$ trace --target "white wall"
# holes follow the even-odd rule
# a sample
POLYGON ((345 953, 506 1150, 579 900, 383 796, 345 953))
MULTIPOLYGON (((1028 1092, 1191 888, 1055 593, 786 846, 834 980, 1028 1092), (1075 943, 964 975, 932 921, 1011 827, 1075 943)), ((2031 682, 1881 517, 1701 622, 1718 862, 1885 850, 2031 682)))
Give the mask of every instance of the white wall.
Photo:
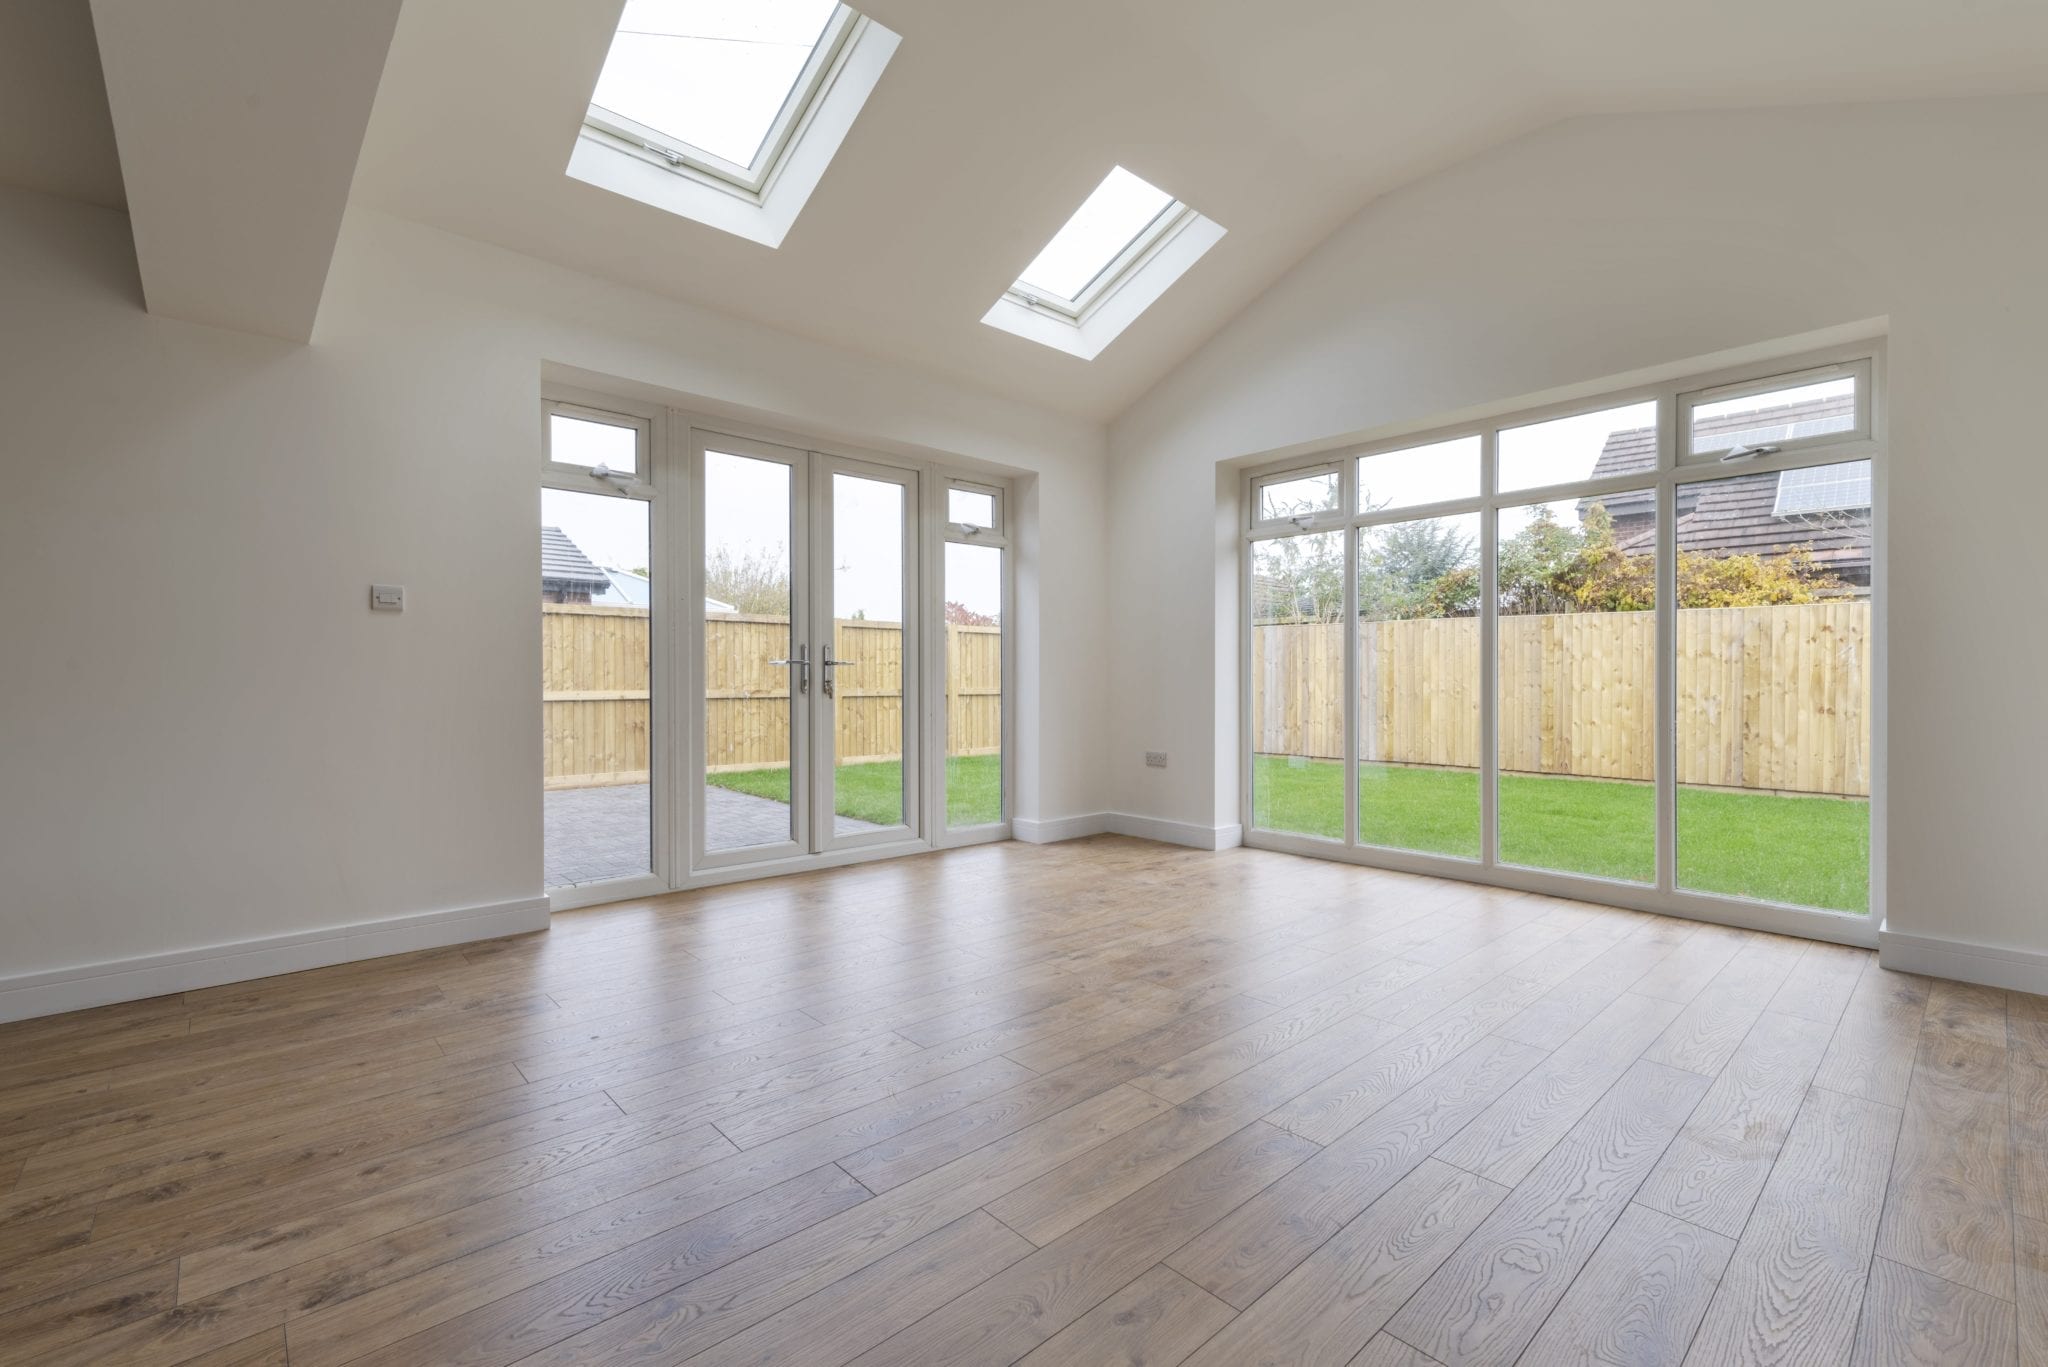
POLYGON ((780 426, 906 452, 947 452, 1037 473, 1024 494, 1046 542, 1019 560, 1026 596, 1047 624, 1019 630, 1019 816, 1041 820, 1095 811, 1099 787, 1104 482, 1102 430, 375 214, 350 214, 311 348, 154 318, 141 311, 125 217, 74 203, 0 190, 0 816, 0 980, 536 896, 541 890, 537 573, 538 398, 543 362, 559 363, 777 415, 780 426), (370 581, 405 583, 409 610, 396 618, 366 610, 370 581))
POLYGON ((2048 814, 2048 638, 2037 619, 2048 481, 2043 434, 2048 193, 2039 150, 2048 143, 2048 99, 2021 99, 1582 120, 1529 137, 1369 206, 1112 426, 1112 577, 1127 605, 1114 636, 1110 790, 1120 809, 1161 820, 1224 828, 1237 821, 1236 477, 1218 464, 1325 439, 1398 429, 1587 382, 1868 319, 1889 317, 1891 415, 1888 920, 1895 933, 2048 952, 2039 842, 2048 814), (1168 772, 1143 769, 1142 749, 1171 751, 1168 772))

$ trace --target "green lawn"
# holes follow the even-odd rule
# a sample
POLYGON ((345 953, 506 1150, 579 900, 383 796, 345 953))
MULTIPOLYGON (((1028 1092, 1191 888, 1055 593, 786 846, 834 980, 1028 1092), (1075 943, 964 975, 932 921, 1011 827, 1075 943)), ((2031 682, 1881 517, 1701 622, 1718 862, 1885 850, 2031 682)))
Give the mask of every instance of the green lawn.
MULTIPOLYGON (((896 761, 842 765, 835 770, 835 809, 838 814, 884 826, 902 821, 901 765, 896 761)), ((948 757, 947 764, 948 825, 957 828, 1001 820, 1001 778, 1000 755, 948 757)), ((765 768, 709 774, 708 783, 787 804, 790 800, 788 768, 765 768)))
MULTIPOLYGON (((1868 908, 1869 823, 1867 802, 1687 787, 1678 792, 1680 888, 1861 913, 1868 908)), ((1650 785, 1506 774, 1501 778, 1500 835, 1504 863, 1645 882, 1654 880, 1655 795, 1650 785)), ((1359 807, 1361 840, 1371 844, 1470 858, 1479 855, 1479 779, 1473 771, 1361 765, 1359 807)), ((1261 756, 1254 761, 1254 822, 1258 828, 1339 839, 1343 838, 1343 766, 1336 762, 1261 756)))

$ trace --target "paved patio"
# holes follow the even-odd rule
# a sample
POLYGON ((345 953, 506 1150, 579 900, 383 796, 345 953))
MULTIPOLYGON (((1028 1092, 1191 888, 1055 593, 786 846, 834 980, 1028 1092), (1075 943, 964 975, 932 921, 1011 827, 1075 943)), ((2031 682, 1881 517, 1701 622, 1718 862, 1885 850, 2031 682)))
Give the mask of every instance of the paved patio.
MULTIPOLYGON (((651 812, 648 784, 545 791, 545 885, 551 888, 583 885, 645 872, 649 870, 651 812)), ((734 849, 789 839, 791 813, 785 803, 713 785, 705 785, 708 843, 711 849, 734 849)), ((836 816, 835 829, 840 836, 881 828, 855 818, 836 816)))

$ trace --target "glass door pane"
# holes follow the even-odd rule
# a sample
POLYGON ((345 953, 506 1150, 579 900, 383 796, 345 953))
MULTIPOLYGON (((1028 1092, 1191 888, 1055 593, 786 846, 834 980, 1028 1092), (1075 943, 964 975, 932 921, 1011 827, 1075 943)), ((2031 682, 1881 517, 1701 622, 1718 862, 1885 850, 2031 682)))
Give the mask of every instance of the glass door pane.
POLYGON ((1498 516, 1498 673, 1499 857, 1503 863, 1645 883, 1656 879, 1655 668, 1656 491, 1641 490, 1500 509, 1498 516))
POLYGON ((649 873, 651 869, 651 698, 649 504, 637 499, 543 488, 541 503, 541 574, 545 886, 573 887, 649 873))
POLYGON ((835 469, 830 476, 829 630, 817 633, 831 657, 821 662, 820 732, 831 744, 830 799, 833 838, 857 837, 908 824, 905 752, 906 685, 906 624, 911 591, 906 561, 909 485, 894 478, 872 478, 835 469))
POLYGON ((1330 531, 1255 542, 1251 554, 1251 777, 1253 824, 1259 829, 1341 840, 1345 838, 1344 663, 1343 585, 1346 532, 1330 531))
POLYGON ((1684 889, 1862 914, 1869 904, 1872 500, 1870 461, 1746 475, 1679 486, 1676 645, 1677 884, 1684 889))
POLYGON ((1002 745, 1003 699, 1002 548, 950 542, 944 546, 946 789, 946 825, 955 829, 998 823, 1003 818, 1002 745))
POLYGON ((1476 859, 1480 853, 1480 514, 1472 514, 1364 527, 1358 532, 1357 579, 1359 702, 1358 840, 1365 844, 1476 859))
POLYGON ((794 466, 782 461, 709 449, 703 453, 704 657, 703 845, 707 854, 786 844, 801 837, 797 811, 792 804, 792 774, 803 772, 792 694, 802 695, 808 680, 801 647, 793 630, 794 466))

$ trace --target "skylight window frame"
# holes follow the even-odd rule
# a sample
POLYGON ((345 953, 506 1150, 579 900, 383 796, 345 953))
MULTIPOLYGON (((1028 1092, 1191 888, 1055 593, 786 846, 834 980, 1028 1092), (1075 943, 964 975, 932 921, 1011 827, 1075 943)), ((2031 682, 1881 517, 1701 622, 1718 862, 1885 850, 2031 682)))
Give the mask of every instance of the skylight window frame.
POLYGON ((1044 290, 1029 288, 1021 278, 1006 289, 1004 299, 1076 327, 1083 325, 1105 303, 1183 231, 1200 217, 1191 207, 1176 198, 1171 200, 1131 240, 1097 272, 1075 298, 1069 299, 1044 290))
POLYGON ((841 2, 828 20, 805 65, 787 94, 752 163, 742 166, 590 102, 585 113, 584 133, 612 147, 679 174, 760 204, 768 192, 807 123, 844 66, 857 38, 870 21, 862 14, 841 2))

